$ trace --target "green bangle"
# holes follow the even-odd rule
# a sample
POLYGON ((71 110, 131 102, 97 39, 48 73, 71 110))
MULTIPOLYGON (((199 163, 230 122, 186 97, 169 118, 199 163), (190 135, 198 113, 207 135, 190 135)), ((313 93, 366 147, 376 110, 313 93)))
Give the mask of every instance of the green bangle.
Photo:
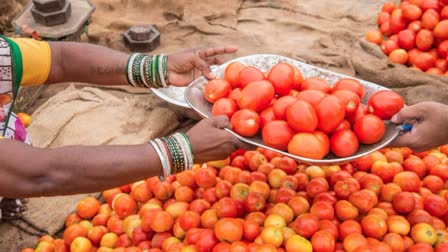
POLYGON ((193 154, 193 151, 191 143, 188 138, 186 134, 182 132, 180 134, 184 137, 187 143, 192 154, 193 154))
POLYGON ((157 64, 159 56, 158 55, 154 55, 154 57, 152 63, 152 78, 153 82, 157 88, 160 88, 160 86, 157 82, 157 64))
POLYGON ((132 66, 132 75, 135 82, 139 87, 142 87, 143 83, 141 72, 141 64, 145 56, 144 54, 140 54, 136 56, 132 66))
POLYGON ((149 83, 150 87, 155 88, 156 88, 155 85, 152 80, 152 74, 151 69, 153 58, 153 56, 147 56, 150 57, 146 60, 145 65, 145 78, 148 83, 149 83))

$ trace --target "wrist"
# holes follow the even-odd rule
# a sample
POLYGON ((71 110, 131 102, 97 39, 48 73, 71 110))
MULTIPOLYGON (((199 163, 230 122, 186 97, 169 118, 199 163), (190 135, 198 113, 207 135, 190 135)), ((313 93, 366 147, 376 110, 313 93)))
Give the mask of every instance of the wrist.
POLYGON ((159 55, 148 55, 139 53, 135 53, 130 56, 127 63, 126 68, 126 75, 128 82, 131 86, 137 87, 148 88, 164 88, 168 87, 168 79, 167 60, 167 56, 163 54, 159 55))

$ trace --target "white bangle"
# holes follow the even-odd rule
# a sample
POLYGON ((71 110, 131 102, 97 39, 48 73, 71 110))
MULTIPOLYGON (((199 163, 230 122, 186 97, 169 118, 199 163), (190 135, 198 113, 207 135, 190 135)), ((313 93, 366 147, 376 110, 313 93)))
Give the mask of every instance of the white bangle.
POLYGON ((128 80, 133 87, 136 87, 136 84, 133 78, 132 70, 132 66, 135 59, 138 54, 139 53, 135 53, 131 55, 128 62, 127 69, 128 80))
POLYGON ((163 172, 163 174, 165 178, 167 176, 166 171, 166 161, 163 156, 161 152, 161 151, 157 145, 157 143, 152 140, 151 140, 148 142, 152 145, 156 152, 159 157, 160 160, 162 165, 163 172))
POLYGON ((169 154, 166 149, 165 144, 158 138, 154 140, 155 142, 159 147, 161 151, 163 158, 165 162, 165 169, 164 174, 167 174, 164 176, 170 176, 171 174, 172 169, 172 165, 169 158, 169 154))
POLYGON ((180 144, 182 149, 183 154, 184 152, 185 165, 185 169, 191 169, 194 164, 193 161, 193 152, 192 154, 188 143, 183 135, 179 133, 177 133, 173 135, 180 144))
POLYGON ((168 86, 166 82, 165 83, 164 72, 163 64, 164 58, 168 57, 164 54, 161 54, 159 59, 159 77, 162 84, 164 88, 167 88, 168 86))

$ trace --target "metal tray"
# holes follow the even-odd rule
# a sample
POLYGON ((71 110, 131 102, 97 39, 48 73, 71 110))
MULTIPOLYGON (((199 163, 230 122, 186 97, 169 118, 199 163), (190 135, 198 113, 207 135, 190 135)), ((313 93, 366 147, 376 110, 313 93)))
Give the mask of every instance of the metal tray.
MULTIPOLYGON (((212 72, 219 78, 223 78, 224 71, 228 64, 236 61, 249 66, 256 66, 262 71, 268 71, 276 64, 280 62, 286 62, 296 67, 301 71, 304 78, 317 77, 324 79, 333 85, 341 78, 350 78, 358 80, 365 88, 365 95, 363 98, 362 103, 366 104, 371 95, 380 90, 388 90, 386 88, 376 84, 333 72, 320 68, 292 59, 277 55, 261 54, 248 56, 235 59, 217 67, 212 72)), ((386 132, 382 140, 376 144, 368 145, 360 145, 359 149, 353 156, 342 158, 337 157, 332 154, 328 155, 322 159, 312 159, 294 155, 265 145, 260 135, 249 138, 243 137, 228 129, 226 129, 240 140, 250 144, 274 151, 281 154, 292 158, 303 163, 315 165, 336 165, 346 163, 385 147, 400 134, 400 128, 386 120, 386 132)), ((212 104, 207 101, 204 96, 203 89, 208 80, 202 76, 190 84, 187 88, 185 94, 185 99, 189 106, 195 110, 201 117, 206 118, 211 116, 212 104)))

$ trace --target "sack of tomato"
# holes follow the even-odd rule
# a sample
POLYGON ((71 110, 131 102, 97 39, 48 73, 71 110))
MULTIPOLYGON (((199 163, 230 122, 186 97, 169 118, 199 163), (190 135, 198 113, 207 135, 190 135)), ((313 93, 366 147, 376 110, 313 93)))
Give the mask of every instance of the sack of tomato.
POLYGON ((319 160, 331 153, 337 157, 351 157, 358 151, 360 144, 369 145, 377 143, 382 140, 387 128, 383 120, 388 120, 404 106, 404 100, 400 95, 390 90, 381 90, 376 92, 368 97, 366 104, 361 103, 365 95, 365 88, 358 80, 346 78, 339 79, 334 83, 330 83, 316 76, 304 79, 300 70, 286 62, 276 63, 266 74, 254 66, 246 66, 238 62, 233 62, 226 67, 223 78, 210 81, 204 87, 204 94, 207 101, 213 104, 211 111, 211 115, 226 115, 230 120, 233 130, 238 134, 245 137, 252 137, 260 133, 265 145, 281 151, 287 151, 291 154, 302 157, 319 160))
POLYGON ((48 235, 41 237, 35 249, 28 248, 21 251, 123 252, 162 251, 178 252, 263 251, 277 252, 316 251, 383 251, 440 252, 448 250, 448 183, 448 144, 439 148, 422 153, 415 153, 408 148, 384 149, 347 164, 331 166, 310 166, 298 163, 292 159, 264 149, 237 153, 232 158, 195 166, 190 170, 168 177, 163 183, 156 177, 103 192, 103 205, 96 198, 87 198, 79 202, 75 213, 69 215, 66 220, 66 227, 61 238, 54 238, 48 235))

